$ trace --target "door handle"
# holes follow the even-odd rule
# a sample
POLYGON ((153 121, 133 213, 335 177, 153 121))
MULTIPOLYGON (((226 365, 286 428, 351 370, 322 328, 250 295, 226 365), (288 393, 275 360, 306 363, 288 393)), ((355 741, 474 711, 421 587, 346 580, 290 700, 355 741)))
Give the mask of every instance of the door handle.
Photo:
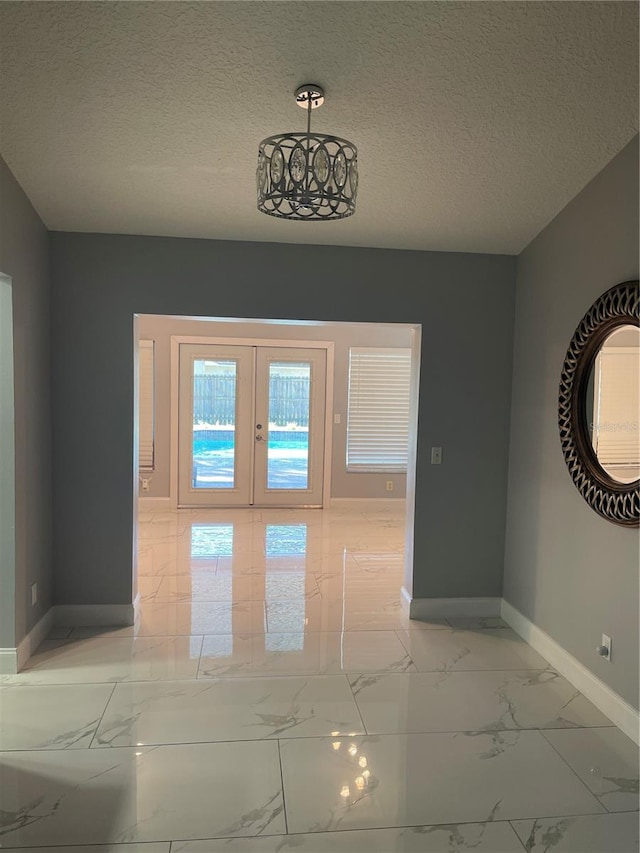
POLYGON ((256 434, 256 441, 262 441, 264 440, 262 435, 258 434, 257 436, 256 434))

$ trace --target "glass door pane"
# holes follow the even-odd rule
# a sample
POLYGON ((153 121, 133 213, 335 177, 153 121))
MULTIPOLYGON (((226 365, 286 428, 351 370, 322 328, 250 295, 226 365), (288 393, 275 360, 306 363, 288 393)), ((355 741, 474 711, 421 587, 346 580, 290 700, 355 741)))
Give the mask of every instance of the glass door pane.
POLYGON ((192 487, 196 489, 233 489, 235 485, 237 360, 194 359, 193 386, 192 478, 192 487))
POLYGON ((256 367, 254 469, 254 504, 261 506, 318 506, 322 504, 324 452, 325 397, 326 383, 326 351, 321 348, 256 347, 256 367))
POLYGON ((311 368, 310 363, 280 362, 271 361, 269 365, 269 395, 267 461, 267 489, 308 489, 310 392, 311 368))
POLYGON ((180 343, 179 348, 178 460, 178 506, 229 506, 248 505, 252 503, 252 478, 254 371, 255 348, 246 346, 180 343))

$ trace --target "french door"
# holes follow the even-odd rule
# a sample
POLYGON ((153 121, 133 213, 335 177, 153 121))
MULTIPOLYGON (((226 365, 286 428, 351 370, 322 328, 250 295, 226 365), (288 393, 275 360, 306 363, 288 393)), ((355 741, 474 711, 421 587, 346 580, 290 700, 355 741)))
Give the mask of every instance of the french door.
POLYGON ((249 346, 181 344, 179 353, 178 480, 178 506, 318 506, 322 504, 324 450, 326 355, 325 349, 249 346))

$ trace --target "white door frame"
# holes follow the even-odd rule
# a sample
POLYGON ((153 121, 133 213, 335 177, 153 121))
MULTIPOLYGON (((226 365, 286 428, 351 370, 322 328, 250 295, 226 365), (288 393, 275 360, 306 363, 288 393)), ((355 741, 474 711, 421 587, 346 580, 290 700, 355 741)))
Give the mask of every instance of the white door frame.
POLYGON ((209 336, 171 336, 171 431, 170 454, 170 502, 173 509, 178 509, 178 453, 179 369, 179 350, 181 344, 279 347, 309 349, 321 349, 326 351, 325 425, 323 479, 323 507, 329 507, 331 493, 334 369, 334 356, 335 346, 334 342, 328 341, 289 339, 273 339, 209 336))
POLYGON ((20 659, 20 649, 16 632, 17 599, 15 593, 16 571, 16 511, 15 488, 15 439, 16 431, 15 402, 14 335, 13 287, 12 278, 0 272, 0 489, 2 493, 0 497, 0 564, 2 572, 0 579, 3 590, 3 606, 6 610, 7 625, 13 625, 6 641, 11 644, 0 649, 0 674, 16 674, 23 663, 20 659))

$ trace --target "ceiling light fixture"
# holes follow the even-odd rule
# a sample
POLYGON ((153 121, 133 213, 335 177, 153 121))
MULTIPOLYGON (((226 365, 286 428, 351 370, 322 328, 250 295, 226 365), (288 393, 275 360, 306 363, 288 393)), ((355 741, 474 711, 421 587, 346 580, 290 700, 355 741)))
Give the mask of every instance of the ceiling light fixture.
POLYGON ((266 138, 260 143, 256 176, 257 180, 258 210, 268 215, 291 220, 321 221, 342 219, 354 215, 358 183, 357 148, 351 141, 335 136, 311 132, 311 111, 325 103, 324 90, 318 84, 306 84, 295 90, 296 103, 307 111, 307 132, 278 134, 266 138))

